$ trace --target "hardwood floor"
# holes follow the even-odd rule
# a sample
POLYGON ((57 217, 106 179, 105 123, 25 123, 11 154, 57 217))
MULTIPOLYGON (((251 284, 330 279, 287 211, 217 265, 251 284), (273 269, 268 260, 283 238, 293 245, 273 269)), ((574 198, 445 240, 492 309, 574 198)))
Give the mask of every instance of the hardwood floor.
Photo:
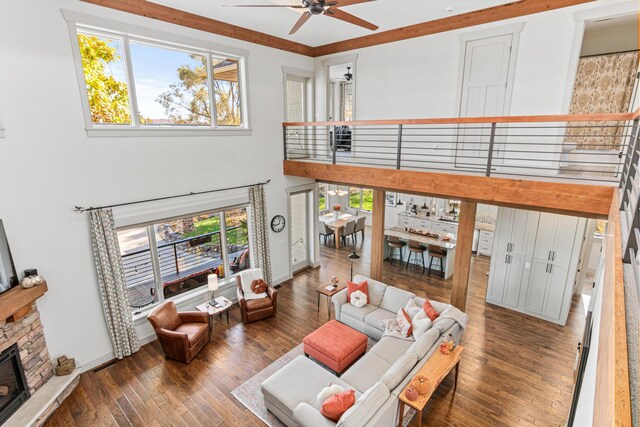
MULTIPOLYGON (((335 273, 343 282, 349 275, 348 250, 321 246, 321 268, 302 271, 279 288, 278 317, 246 325, 242 324, 238 307, 231 308, 231 327, 223 321, 215 321, 211 342, 189 366, 165 360, 157 341, 144 346, 134 355, 99 371, 82 374, 80 384, 47 422, 47 426, 256 426, 264 424, 232 396, 231 391, 300 343, 303 337, 328 320, 324 300, 317 312, 315 287, 328 282, 335 273)), ((430 426, 558 426, 565 422, 571 400, 575 349, 584 328, 584 310, 579 298, 575 296, 567 325, 562 327, 488 304, 484 300, 490 258, 473 256, 467 310, 470 317, 462 342, 465 346, 457 390, 453 393, 453 374, 444 380, 425 410, 423 421, 430 426)), ((385 264, 382 275, 385 282, 440 301, 449 302, 451 281, 423 275, 421 270, 385 264)), ((369 274, 370 237, 357 245, 361 259, 354 263, 354 273, 369 274)))

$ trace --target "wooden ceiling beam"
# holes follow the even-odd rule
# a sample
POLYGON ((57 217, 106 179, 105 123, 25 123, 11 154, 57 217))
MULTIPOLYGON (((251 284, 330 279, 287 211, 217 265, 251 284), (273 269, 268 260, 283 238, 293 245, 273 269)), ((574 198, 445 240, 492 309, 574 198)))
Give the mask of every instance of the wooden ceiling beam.
POLYGON ((469 27, 581 4, 595 0, 523 0, 408 26, 329 44, 313 47, 264 33, 144 0, 80 0, 85 2, 207 32, 311 57, 316 57, 368 47, 469 27))
POLYGON ((426 22, 333 43, 315 47, 312 52, 315 57, 327 55, 415 38, 503 20, 586 3, 594 0, 521 0, 515 2, 483 9, 426 22))
POLYGON ((387 191, 453 199, 486 204, 592 218, 607 219, 614 189, 608 186, 563 183, 517 179, 390 169, 359 166, 337 165, 285 160, 283 166, 285 175, 309 178, 328 183, 385 190, 387 191))
POLYGON ((81 1, 154 19, 203 31, 228 37, 306 56, 313 56, 313 47, 285 39, 224 22, 144 0, 81 0, 81 1))

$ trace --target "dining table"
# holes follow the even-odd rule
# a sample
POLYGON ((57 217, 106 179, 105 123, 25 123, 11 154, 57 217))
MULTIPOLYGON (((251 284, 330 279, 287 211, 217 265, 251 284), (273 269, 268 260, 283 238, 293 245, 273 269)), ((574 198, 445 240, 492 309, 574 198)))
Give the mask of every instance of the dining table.
POLYGON ((340 249, 341 233, 343 228, 347 222, 355 218, 355 216, 350 214, 345 213, 341 213, 336 216, 332 213, 329 213, 324 215, 320 215, 319 219, 323 222, 334 231, 336 247, 336 249, 340 249))

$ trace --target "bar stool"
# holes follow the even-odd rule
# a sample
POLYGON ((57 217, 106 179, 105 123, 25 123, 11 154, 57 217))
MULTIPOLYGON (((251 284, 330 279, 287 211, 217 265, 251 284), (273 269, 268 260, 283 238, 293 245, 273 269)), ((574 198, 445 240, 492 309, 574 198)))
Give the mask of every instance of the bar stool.
POLYGON ((405 245, 406 247, 406 242, 400 240, 398 237, 389 235, 387 238, 388 244, 390 248, 390 264, 393 265, 393 259, 394 261, 393 255, 395 254, 395 250, 398 249, 400 250, 400 261, 402 264, 403 256, 403 249, 405 245))
POLYGON ((428 270, 428 276, 430 276, 434 259, 435 258, 439 259, 439 264, 440 270, 444 277, 444 271, 443 260, 447 254, 446 250, 438 246, 434 245, 428 245, 428 254, 430 258, 430 262, 428 270))
POLYGON ((413 253, 415 260, 420 254, 422 263, 422 273, 424 274, 426 267, 424 259, 424 252, 428 249, 419 242, 413 240, 409 240, 408 243, 409 255, 408 255, 406 268, 408 271, 408 267, 413 253))

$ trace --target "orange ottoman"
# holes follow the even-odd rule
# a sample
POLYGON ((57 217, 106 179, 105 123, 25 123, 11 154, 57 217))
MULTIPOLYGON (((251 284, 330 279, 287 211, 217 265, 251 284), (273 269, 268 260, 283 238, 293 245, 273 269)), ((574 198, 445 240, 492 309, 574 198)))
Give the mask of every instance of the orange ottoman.
POLYGON ((334 371, 339 375, 344 370, 353 362, 367 350, 367 336, 335 320, 331 320, 307 336, 303 340, 304 348, 304 352, 307 357, 312 357, 334 371))

